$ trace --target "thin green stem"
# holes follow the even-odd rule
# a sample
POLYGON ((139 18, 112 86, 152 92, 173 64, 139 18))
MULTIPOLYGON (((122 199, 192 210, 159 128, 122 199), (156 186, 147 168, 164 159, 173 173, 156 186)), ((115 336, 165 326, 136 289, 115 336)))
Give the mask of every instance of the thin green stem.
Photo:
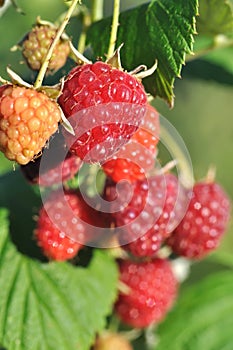
POLYGON ((111 31, 110 40, 107 57, 109 59, 113 54, 115 50, 115 46, 117 38, 117 34, 119 23, 120 5, 120 0, 114 0, 113 18, 112 22, 112 26, 111 31))
POLYGON ((143 331, 142 329, 138 329, 134 328, 135 329, 124 331, 120 331, 120 334, 126 339, 130 342, 131 342, 137 339, 142 335, 143 331))
POLYGON ((92 0, 92 17, 91 15, 92 22, 98 21, 99 20, 103 18, 103 10, 104 0, 92 0))
POLYGON ((78 51, 81 53, 83 53, 85 49, 86 43, 86 39, 87 31, 89 27, 91 24, 91 16, 88 10, 86 8, 82 15, 82 30, 79 38, 78 47, 78 51))
POLYGON ((165 123, 165 119, 161 119, 160 131, 160 135, 161 141, 167 148, 171 154, 173 158, 177 161, 178 167, 180 171, 180 179, 183 185, 187 188, 192 188, 194 182, 193 175, 193 171, 191 161, 185 145, 180 137, 174 128, 170 126, 167 122, 165 123))
POLYGON ((120 320, 114 313, 111 317, 109 325, 108 330, 113 333, 118 333, 118 332, 120 325, 120 320))
POLYGON ((69 8, 63 21, 58 29, 57 33, 50 47, 44 60, 35 82, 34 87, 36 89, 40 88, 42 84, 44 78, 51 58, 55 47, 56 46, 68 23, 77 4, 81 0, 73 0, 70 7, 69 8))

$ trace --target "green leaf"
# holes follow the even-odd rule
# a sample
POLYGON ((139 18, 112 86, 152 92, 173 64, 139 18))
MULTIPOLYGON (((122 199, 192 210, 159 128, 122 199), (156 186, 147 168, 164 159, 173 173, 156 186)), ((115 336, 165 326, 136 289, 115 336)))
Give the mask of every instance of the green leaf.
MULTIPOLYGON (((173 105, 174 94, 173 93, 173 87, 176 76, 180 76, 182 65, 185 59, 185 54, 192 52, 193 40, 193 35, 195 32, 195 16, 197 13, 197 0, 155 0, 148 3, 127 11, 121 13, 119 21, 120 25, 118 30, 117 47, 124 43, 121 53, 121 57, 124 68, 130 71, 140 64, 144 64, 150 67, 158 60, 158 67, 155 73, 150 77, 144 80, 147 91, 153 95, 162 97, 171 105, 173 105)), ((87 36, 87 42, 91 45, 95 57, 100 56, 104 57, 107 52, 109 41, 112 18, 108 18, 93 24, 89 29, 87 36)))
POLYGON ((105 318, 109 314, 116 295, 117 271, 114 261, 106 253, 96 250, 88 268, 75 267, 67 263, 52 263, 42 264, 18 253, 8 237, 8 228, 5 210, 0 210, 0 217, 0 343, 9 350, 52 350, 56 349, 69 350, 88 350, 94 340, 95 334, 103 329, 105 325, 105 318))
POLYGON ((233 29, 233 13, 232 6, 230 2, 226 0, 199 0, 199 16, 197 19, 197 29, 198 33, 202 34, 215 36, 219 34, 227 34, 232 33, 233 29))
POLYGON ((179 350, 183 349, 192 350, 202 349, 209 350, 233 350, 232 324, 233 296, 232 297, 233 283, 233 277, 232 272, 224 272, 213 275, 195 285, 190 288, 181 296, 177 305, 167 318, 163 324, 161 324, 158 330, 160 341, 156 350, 179 350))

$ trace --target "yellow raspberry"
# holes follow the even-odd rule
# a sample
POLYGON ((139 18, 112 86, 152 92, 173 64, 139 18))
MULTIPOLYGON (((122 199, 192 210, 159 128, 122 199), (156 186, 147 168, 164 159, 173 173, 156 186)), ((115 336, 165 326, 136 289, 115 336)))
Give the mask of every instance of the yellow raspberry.
MULTIPOLYGON (((57 32, 56 28, 51 27, 48 25, 38 25, 33 28, 31 32, 29 32, 26 38, 22 44, 22 53, 25 59, 30 68, 37 71, 40 69, 49 48, 57 32)), ((60 39, 55 47, 51 58, 49 64, 48 69, 51 71, 56 71, 65 65, 68 56, 70 52, 69 41, 60 39)))

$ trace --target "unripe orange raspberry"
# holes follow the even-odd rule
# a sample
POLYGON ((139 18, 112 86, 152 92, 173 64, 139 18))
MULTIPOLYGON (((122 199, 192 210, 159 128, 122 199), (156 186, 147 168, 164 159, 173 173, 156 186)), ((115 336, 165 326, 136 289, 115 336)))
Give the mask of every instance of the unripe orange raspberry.
MULTIPOLYGON (((22 44, 22 53, 28 64, 31 69, 36 70, 40 69, 49 48, 56 34, 57 29, 47 25, 38 25, 33 28, 31 32, 29 32, 26 38, 22 44)), ((60 39, 53 51, 52 57, 49 62, 48 70, 52 71, 56 71, 60 69, 65 64, 70 51, 70 49, 68 41, 60 39)))
POLYGON ((0 151, 2 151, 8 159, 15 161, 20 164, 26 164, 31 160, 41 151, 52 134, 56 133, 61 116, 60 110, 56 102, 51 100, 48 96, 43 93, 30 88, 21 87, 8 84, 0 87, 0 151))

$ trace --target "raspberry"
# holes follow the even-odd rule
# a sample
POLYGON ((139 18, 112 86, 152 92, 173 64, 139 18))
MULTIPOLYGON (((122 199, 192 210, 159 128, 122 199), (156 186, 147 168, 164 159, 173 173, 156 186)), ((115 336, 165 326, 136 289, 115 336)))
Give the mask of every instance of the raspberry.
POLYGON ((21 165, 21 169, 26 179, 32 184, 38 184, 41 186, 50 186, 64 182, 68 180, 73 178, 80 168, 83 162, 76 156, 66 151, 64 140, 62 137, 61 133, 56 133, 55 137, 49 142, 49 147, 43 150, 43 155, 25 165, 21 165))
MULTIPOLYGON (((39 70, 42 64, 54 38, 57 32, 57 29, 48 25, 37 25, 28 34, 26 38, 22 44, 22 52, 25 59, 30 68, 34 70, 39 70)), ((54 49, 51 59, 50 58, 48 69, 51 71, 56 71, 60 69, 65 64, 70 51, 70 49, 68 41, 60 39, 54 49)))
POLYGON ((191 201, 190 201, 188 209, 183 219, 169 239, 168 243, 171 247, 174 253, 192 259, 198 259, 202 258, 217 248, 220 242, 220 239, 225 232, 230 215, 230 202, 228 197, 219 184, 213 182, 211 183, 200 182, 195 184, 193 188, 191 201))
POLYGON ((142 84, 134 77, 127 73, 112 67, 108 63, 97 62, 93 64, 87 64, 75 67, 69 74, 66 79, 62 93, 58 101, 62 108, 65 115, 71 123, 76 134, 75 137, 65 132, 67 143, 73 153, 76 153, 79 157, 87 162, 102 162, 109 158, 133 136, 142 120, 146 110, 145 108, 147 101, 146 95, 142 84))
POLYGON ((181 211, 185 197, 181 190, 178 199, 178 180, 174 175, 170 174, 164 175, 156 175, 144 180, 139 180, 131 184, 124 182, 117 185, 113 184, 108 186, 105 190, 105 196, 107 201, 112 201, 111 208, 112 216, 116 219, 116 224, 119 228, 119 243, 122 244, 124 249, 131 252, 133 255, 141 257, 153 257, 159 249, 161 245, 178 224, 181 211))
POLYGON ((92 208, 87 205, 80 194, 75 192, 58 190, 50 194, 40 211, 35 232, 35 236, 38 244, 41 248, 43 252, 48 258, 56 260, 66 260, 74 257, 82 246, 82 245, 93 237, 96 224, 96 214, 92 208))
POLYGON ((41 156, 34 161, 32 161, 25 165, 21 165, 21 169, 26 179, 32 184, 38 184, 45 187, 60 183, 60 181, 65 182, 73 178, 80 168, 83 162, 76 156, 68 152, 66 158, 60 163, 53 167, 49 167, 45 173, 45 168, 41 174, 40 171, 41 156))
POLYGON ((159 116, 157 110, 148 104, 146 114, 139 128, 127 144, 122 147, 113 158, 109 160, 102 165, 103 171, 116 182, 124 179, 131 182, 139 179, 142 180, 145 176, 146 173, 153 169, 156 155, 156 146, 159 140, 158 138, 159 132, 159 116))
POLYGON ((50 137, 57 129, 61 116, 59 108, 55 102, 51 100, 43 93, 32 89, 10 85, 3 85, 0 90, 0 151, 2 151, 8 159, 13 160, 21 164, 26 164, 38 154, 44 146, 50 137))
POLYGON ((122 335, 115 333, 106 333, 97 338, 97 340, 94 346, 93 350, 133 350, 132 346, 130 344, 122 335))
POLYGON ((168 260, 159 259, 155 259, 150 262, 142 262, 120 261, 120 281, 126 286, 126 293, 121 292, 116 303, 115 308, 117 314, 124 323, 137 328, 144 328, 154 323, 158 323, 162 321, 166 314, 171 308, 176 298, 177 294, 178 284, 168 260))

